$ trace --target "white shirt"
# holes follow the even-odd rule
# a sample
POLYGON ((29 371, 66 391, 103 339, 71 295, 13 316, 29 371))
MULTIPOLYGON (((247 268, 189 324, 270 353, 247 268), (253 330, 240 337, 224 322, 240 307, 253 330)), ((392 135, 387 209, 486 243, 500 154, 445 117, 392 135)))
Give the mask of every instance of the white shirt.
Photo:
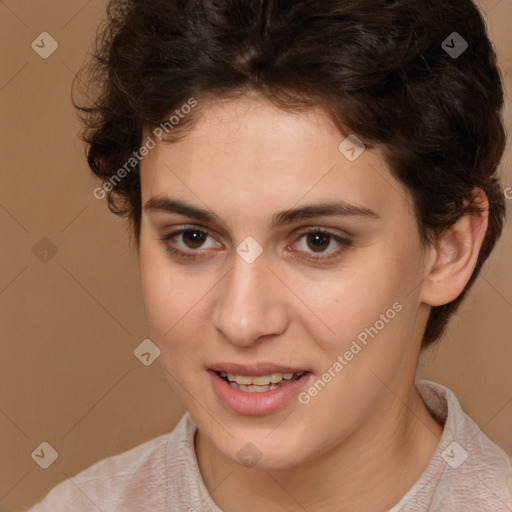
MULTIPOLYGON (((121 454, 103 459, 76 475, 54 487, 42 501, 31 508, 28 512, 124 512, 141 511, 164 512, 222 512, 209 495, 200 474, 194 449, 194 437, 197 427, 187 412, 172 432, 157 437, 121 454)), ((405 495, 389 512, 512 512, 512 460, 480 430, 474 421, 465 414, 453 392, 440 384, 423 380, 415 384, 432 415, 444 426, 441 440, 425 471, 405 495)))

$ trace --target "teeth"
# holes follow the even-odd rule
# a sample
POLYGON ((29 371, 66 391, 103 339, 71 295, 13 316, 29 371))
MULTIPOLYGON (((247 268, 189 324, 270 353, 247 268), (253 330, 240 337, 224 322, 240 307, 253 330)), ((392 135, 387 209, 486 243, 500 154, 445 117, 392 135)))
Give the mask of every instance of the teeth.
MULTIPOLYGON (((223 378, 227 378, 229 382, 238 384, 243 391, 242 387, 252 388, 256 387, 267 387, 271 384, 278 384, 285 380, 291 380, 300 377, 303 373, 275 373, 259 376, 244 376, 223 372, 219 372, 219 375, 223 378)), ((262 391, 259 389, 247 389, 247 391, 262 391)), ((279 386, 269 386, 274 389, 279 386)))
POLYGON ((228 380, 233 381, 235 381, 239 384, 247 385, 252 384, 252 377, 248 376, 241 376, 228 373, 227 376, 228 380))
POLYGON ((255 385, 240 385, 235 382, 230 382, 230 386, 234 387, 236 389, 247 392, 263 392, 271 390, 276 389, 280 386, 276 385, 265 386, 255 385))

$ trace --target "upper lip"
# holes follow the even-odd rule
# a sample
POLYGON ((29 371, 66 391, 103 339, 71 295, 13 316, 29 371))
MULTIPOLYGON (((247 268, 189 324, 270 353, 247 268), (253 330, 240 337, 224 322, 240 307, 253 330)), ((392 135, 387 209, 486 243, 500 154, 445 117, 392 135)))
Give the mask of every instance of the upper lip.
POLYGON ((236 375, 249 376, 257 376, 268 375, 274 373, 304 373, 308 370, 300 367, 281 366, 274 363, 264 362, 249 364, 244 364, 228 362, 221 362, 209 366, 209 369, 216 372, 224 372, 236 375))

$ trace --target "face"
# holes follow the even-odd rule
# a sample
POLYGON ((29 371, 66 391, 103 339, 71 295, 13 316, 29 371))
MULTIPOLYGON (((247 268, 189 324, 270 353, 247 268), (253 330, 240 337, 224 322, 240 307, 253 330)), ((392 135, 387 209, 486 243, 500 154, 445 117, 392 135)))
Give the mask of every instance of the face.
POLYGON ((427 312, 419 297, 425 271, 424 256, 409 195, 404 187, 392 177, 379 150, 366 148, 356 159, 339 144, 347 137, 339 132, 321 110, 290 114, 257 97, 200 103, 201 117, 180 141, 158 144, 141 162, 142 213, 140 255, 143 292, 153 341, 162 351, 159 360, 171 384, 209 443, 230 462, 249 465, 251 457, 259 459, 259 468, 290 468, 319 456, 366 429, 375 429, 374 420, 388 415, 397 399, 389 390, 406 390, 414 375, 427 312))

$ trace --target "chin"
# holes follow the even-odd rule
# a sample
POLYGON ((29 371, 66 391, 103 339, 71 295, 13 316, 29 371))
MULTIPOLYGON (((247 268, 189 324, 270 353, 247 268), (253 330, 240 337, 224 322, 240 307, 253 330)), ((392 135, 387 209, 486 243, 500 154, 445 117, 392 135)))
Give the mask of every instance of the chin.
POLYGON ((291 442, 290 436, 286 436, 286 431, 282 431, 281 436, 269 436, 267 432, 260 432, 253 435, 242 432, 235 434, 235 439, 223 439, 224 443, 218 444, 213 440, 216 449, 221 453, 232 463, 241 467, 272 471, 287 470, 292 468, 302 463, 304 458, 304 445, 306 440, 299 442, 291 442))

